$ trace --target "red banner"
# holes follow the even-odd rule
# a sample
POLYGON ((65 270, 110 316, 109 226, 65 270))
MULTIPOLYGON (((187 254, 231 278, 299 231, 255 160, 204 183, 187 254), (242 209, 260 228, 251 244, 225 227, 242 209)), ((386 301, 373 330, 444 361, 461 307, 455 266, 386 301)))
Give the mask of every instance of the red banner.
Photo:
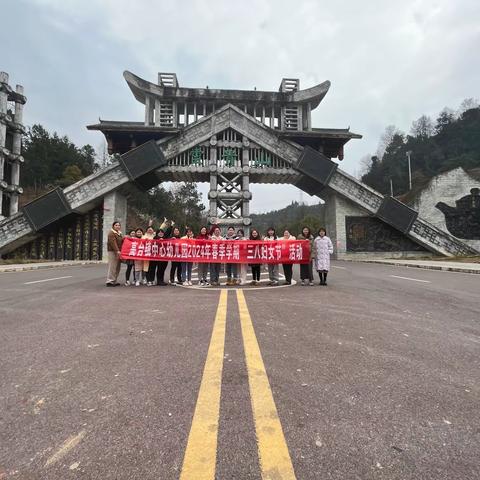
POLYGON ((221 240, 173 239, 157 240, 141 239, 126 237, 122 246, 121 255, 122 259, 208 263, 286 263, 308 263, 310 259, 310 242, 305 240, 282 241, 221 240))

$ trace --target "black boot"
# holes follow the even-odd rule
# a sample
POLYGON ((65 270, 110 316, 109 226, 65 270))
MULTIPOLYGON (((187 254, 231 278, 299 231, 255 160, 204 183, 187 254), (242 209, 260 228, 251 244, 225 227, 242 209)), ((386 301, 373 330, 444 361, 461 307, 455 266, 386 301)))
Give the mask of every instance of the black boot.
POLYGON ((322 271, 318 271, 320 281, 319 285, 323 285, 323 273, 322 271))
POLYGON ((326 286, 327 284, 327 276, 328 272, 326 271, 324 271, 323 274, 323 285, 326 286))

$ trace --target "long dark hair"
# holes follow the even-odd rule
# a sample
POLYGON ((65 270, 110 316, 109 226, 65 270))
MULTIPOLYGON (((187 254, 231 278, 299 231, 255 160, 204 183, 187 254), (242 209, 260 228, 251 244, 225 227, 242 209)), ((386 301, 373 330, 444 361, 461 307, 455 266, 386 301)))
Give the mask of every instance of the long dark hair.
POLYGON ((253 229, 250 230, 250 235, 249 239, 252 240, 260 240, 260 235, 258 231, 258 230, 253 228, 253 229), (253 236, 253 232, 256 232, 257 233, 257 237, 255 239, 253 236))
POLYGON ((196 234, 196 238, 208 238, 209 234, 209 231, 207 226, 203 225, 204 226, 201 226, 197 235, 196 234), (202 229, 205 229, 205 234, 203 234, 201 233, 202 229))
POLYGON ((277 238, 276 232, 274 227, 269 227, 267 230, 267 237, 269 236, 269 232, 272 231, 273 231, 273 235, 274 239, 278 239, 277 238))
POLYGON ((301 234, 305 236, 307 239, 311 237, 311 231, 310 227, 306 226, 303 226, 301 232, 301 234), (303 229, 307 229, 308 231, 308 237, 304 235, 303 231, 305 230, 303 229))

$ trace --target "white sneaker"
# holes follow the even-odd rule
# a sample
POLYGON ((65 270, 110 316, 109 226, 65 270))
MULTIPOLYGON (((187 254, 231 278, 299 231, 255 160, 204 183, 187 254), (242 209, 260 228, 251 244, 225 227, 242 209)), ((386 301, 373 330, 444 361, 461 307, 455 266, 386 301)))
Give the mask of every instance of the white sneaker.
POLYGON ((314 282, 309 282, 309 286, 314 286, 314 282))
POLYGON ((126 286, 130 286, 131 285, 130 281, 127 280, 124 285, 126 286))
POLYGON ((140 286, 140 282, 138 281, 136 281, 135 284, 136 287, 139 287, 140 286))

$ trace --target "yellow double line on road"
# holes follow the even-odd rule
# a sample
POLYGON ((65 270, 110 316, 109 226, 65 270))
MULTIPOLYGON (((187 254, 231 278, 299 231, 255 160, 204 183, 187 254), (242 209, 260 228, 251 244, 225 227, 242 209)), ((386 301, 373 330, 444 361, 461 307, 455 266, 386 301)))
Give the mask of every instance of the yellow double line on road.
MULTIPOLYGON (((208 352, 186 450, 180 480, 214 480, 215 476, 218 431, 220 412, 220 403, 227 311, 228 291, 222 291, 220 297, 208 352)), ((255 425, 262 480, 296 480, 293 467, 273 397, 258 343, 244 295, 242 290, 237 290, 237 297, 246 361, 252 408, 255 425)))

